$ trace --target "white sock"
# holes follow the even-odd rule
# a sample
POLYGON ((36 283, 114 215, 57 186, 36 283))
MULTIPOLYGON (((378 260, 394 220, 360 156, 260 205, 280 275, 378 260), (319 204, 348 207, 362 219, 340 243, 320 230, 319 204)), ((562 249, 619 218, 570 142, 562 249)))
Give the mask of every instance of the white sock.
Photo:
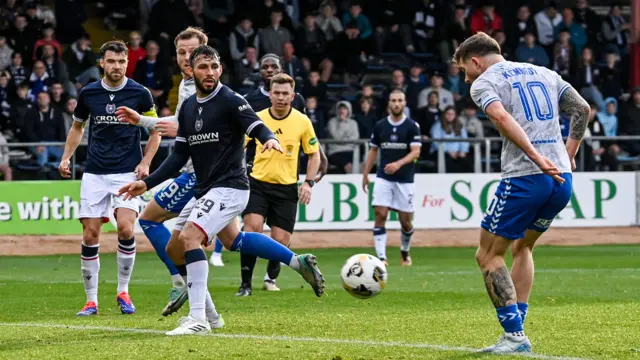
POLYGON ((173 274, 175 275, 171 275, 173 286, 177 288, 181 288, 186 286, 186 283, 183 278, 180 274, 173 274))
POLYGON ((386 252, 387 236, 386 229, 383 227, 380 228, 376 227, 373 230, 373 235, 375 246, 375 248, 378 258, 384 260, 386 259, 386 252))
POLYGON ((300 269, 300 264, 298 260, 298 258, 294 253, 294 255, 291 259, 288 265, 290 267, 294 270, 299 271, 300 269))
POLYGON ((83 279, 85 291, 87 298, 87 302, 92 301, 98 304, 98 300, 97 296, 98 290, 98 278, 100 266, 99 253, 98 255, 99 245, 86 246, 83 242, 81 252, 81 271, 83 279))
POLYGON ((117 255, 118 271, 118 280, 117 293, 125 292, 129 292, 128 288, 129 284, 135 261, 136 247, 135 238, 128 240, 119 240, 117 255))
POLYGON ((505 333, 508 337, 514 340, 519 341, 523 340, 525 337, 524 331, 517 331, 519 332, 515 332, 505 333))
POLYGON ((206 305, 207 281, 209 268, 205 253, 200 249, 202 252, 204 260, 195 261, 187 264, 187 285, 190 307, 189 316, 199 321, 203 322, 207 322, 205 311, 206 305))
POLYGON ((275 281, 269 277, 268 273, 266 273, 264 279, 264 281, 270 280, 268 281, 275 281))
POLYGON ((411 238, 414 232, 414 228, 413 228, 407 232, 403 230, 401 230, 401 251, 409 252, 410 250, 410 246, 411 238))
POLYGON ((206 318, 209 320, 216 320, 219 318, 219 314, 217 312, 211 296, 209 291, 208 290, 206 291, 205 308, 206 318))

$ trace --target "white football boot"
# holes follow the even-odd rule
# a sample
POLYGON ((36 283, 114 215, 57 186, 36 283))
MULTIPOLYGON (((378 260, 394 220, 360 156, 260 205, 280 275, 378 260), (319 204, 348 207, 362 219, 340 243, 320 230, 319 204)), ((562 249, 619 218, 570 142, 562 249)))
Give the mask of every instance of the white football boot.
POLYGON ((504 333, 500 338, 496 344, 479 350, 479 352, 483 352, 499 354, 518 353, 528 353, 532 352, 532 346, 530 340, 525 336, 516 336, 509 333, 504 333))
POLYGON ((205 335, 211 332, 211 327, 209 322, 201 322, 195 319, 190 316, 185 316, 187 317, 182 317, 179 321, 179 326, 175 329, 166 333, 167 336, 196 335, 205 335))

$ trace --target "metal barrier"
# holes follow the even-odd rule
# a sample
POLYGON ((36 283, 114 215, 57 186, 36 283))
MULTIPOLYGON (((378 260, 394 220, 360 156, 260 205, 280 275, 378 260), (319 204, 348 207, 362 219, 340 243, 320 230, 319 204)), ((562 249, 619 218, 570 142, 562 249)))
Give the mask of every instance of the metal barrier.
MULTIPOLYGON (((437 173, 446 173, 446 164, 444 147, 445 143, 456 142, 469 142, 473 150, 473 173, 490 173, 492 161, 499 163, 499 155, 492 159, 492 147, 494 143, 502 143, 502 138, 496 137, 489 137, 487 138, 447 139, 429 139, 423 142, 423 146, 429 146, 433 143, 437 143, 437 173), (482 147, 484 144, 484 152, 482 147)), ((345 141, 332 139, 324 139, 319 142, 325 149, 333 144, 354 144, 352 162, 353 168, 352 172, 356 174, 361 173, 361 163, 366 158, 361 155, 361 146, 364 146, 364 155, 368 154, 370 148, 368 139, 362 139, 345 141)), ((584 139, 587 141, 612 141, 618 143, 634 141, 640 142, 640 136, 623 136, 613 137, 595 136, 584 139)), ((9 143, 2 145, 11 148, 34 147, 64 146, 65 142, 32 142, 30 143, 9 143)), ((584 170, 585 160, 584 146, 581 146, 578 156, 578 171, 584 170)), ((75 152, 71 160, 72 179, 76 179, 76 156, 75 152)), ((174 144, 174 140, 162 140, 160 146, 172 149, 174 144)), ((625 162, 640 165, 640 156, 625 159, 625 162)), ((81 143, 78 147, 87 146, 87 143, 81 143)), ((147 141, 142 141, 141 144, 146 145, 147 141)))

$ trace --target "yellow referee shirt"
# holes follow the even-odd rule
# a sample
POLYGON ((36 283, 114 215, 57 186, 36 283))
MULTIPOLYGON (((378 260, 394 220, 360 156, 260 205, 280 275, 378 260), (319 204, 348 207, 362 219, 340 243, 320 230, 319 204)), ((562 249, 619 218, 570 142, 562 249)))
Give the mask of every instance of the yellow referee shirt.
MULTIPOLYGON (((301 144, 305 154, 310 154, 319 151, 319 144, 310 119, 304 114, 293 108, 289 114, 283 119, 274 118, 268 108, 257 113, 258 116, 275 135, 280 143, 283 150, 282 154, 276 151, 262 153, 262 145, 256 138, 256 151, 251 174, 254 179, 270 183, 288 185, 297 183, 298 177, 297 171, 301 144)), ((252 139, 245 137, 245 146, 252 139)))

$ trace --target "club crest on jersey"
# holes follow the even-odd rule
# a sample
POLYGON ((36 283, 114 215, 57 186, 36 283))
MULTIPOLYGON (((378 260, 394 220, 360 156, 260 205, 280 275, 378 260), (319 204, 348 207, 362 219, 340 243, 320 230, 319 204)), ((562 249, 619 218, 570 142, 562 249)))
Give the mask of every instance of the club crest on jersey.
POLYGON ((115 104, 107 104, 105 109, 108 114, 112 114, 115 113, 116 108, 115 104))
POLYGON ((391 134, 390 139, 390 140, 394 142, 398 141, 398 135, 396 134, 391 134))
POLYGON ((203 125, 203 119, 201 118, 197 118, 195 124, 195 130, 199 132, 202 129, 203 125))
POLYGON ((286 145, 286 151, 288 156, 292 156, 293 154, 294 146, 292 145, 286 145))

